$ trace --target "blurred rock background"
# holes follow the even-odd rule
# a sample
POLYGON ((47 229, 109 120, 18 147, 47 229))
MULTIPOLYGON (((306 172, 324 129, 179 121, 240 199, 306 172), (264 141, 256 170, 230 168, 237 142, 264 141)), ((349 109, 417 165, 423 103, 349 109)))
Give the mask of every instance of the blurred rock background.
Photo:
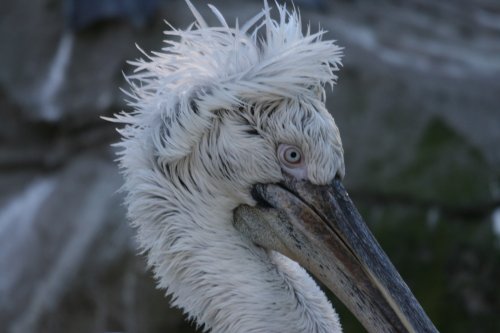
MULTIPOLYGON (((315 28, 320 24, 346 51, 338 85, 328 97, 328 106, 341 130, 346 154, 347 186, 377 238, 441 332, 500 332, 500 4, 496 0, 454 1, 411 0, 359 1, 296 0, 304 20, 315 28)), ((98 118, 127 108, 118 87, 126 87, 121 73, 131 71, 125 60, 139 58, 135 43, 147 50, 161 49, 165 19, 177 27, 186 27, 193 19, 182 0, 3 0, 0 9, 0 332, 195 332, 179 311, 170 308, 161 291, 157 290, 141 256, 136 255, 133 234, 126 221, 118 190, 121 183, 110 144, 118 139, 113 126, 98 118)), ((262 1, 212 0, 230 21, 247 19, 262 9, 262 1)), ((334 299, 346 332, 364 332, 355 319, 334 299)), ((215 22, 203 1, 193 1, 210 22, 215 22)))

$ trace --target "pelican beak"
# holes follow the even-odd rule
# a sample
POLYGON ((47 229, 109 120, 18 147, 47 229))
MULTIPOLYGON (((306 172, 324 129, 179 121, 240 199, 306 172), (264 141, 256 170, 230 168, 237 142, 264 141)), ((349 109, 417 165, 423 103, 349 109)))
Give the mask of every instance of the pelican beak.
POLYGON ((281 184, 258 184, 253 189, 253 195, 258 203, 256 207, 243 205, 236 209, 234 219, 235 227, 253 241, 263 247, 278 251, 299 263, 331 290, 350 310, 369 332, 438 332, 371 233, 347 193, 340 180, 336 179, 329 185, 321 186, 314 185, 306 181, 297 181, 293 179, 287 179, 281 184))

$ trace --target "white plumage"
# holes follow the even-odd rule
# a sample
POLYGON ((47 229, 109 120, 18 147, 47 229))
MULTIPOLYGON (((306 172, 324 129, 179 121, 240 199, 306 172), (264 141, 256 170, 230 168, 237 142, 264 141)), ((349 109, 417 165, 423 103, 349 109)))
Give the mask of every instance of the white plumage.
POLYGON ((334 85, 340 60, 340 48, 331 41, 322 41, 323 31, 303 34, 300 19, 296 12, 277 4, 277 19, 272 19, 266 0, 262 12, 242 26, 230 27, 219 12, 211 7, 221 26, 210 28, 192 5, 186 0, 197 21, 186 30, 171 29, 165 49, 132 63, 137 69, 127 78, 133 89, 129 94, 133 112, 119 114, 111 120, 122 124, 119 161, 124 176, 128 216, 137 230, 137 239, 161 287, 172 296, 172 302, 207 331, 222 333, 264 332, 279 333, 333 333, 341 331, 337 315, 323 293, 304 269, 289 258, 293 258, 320 279, 354 314, 369 332, 438 332, 369 231, 341 183, 344 173, 343 150, 338 130, 332 117, 325 108, 325 85, 334 85))
POLYGON ((211 332, 341 332, 337 316, 328 300, 308 274, 295 262, 276 252, 258 247, 235 230, 232 224, 234 208, 242 204, 256 204, 249 191, 253 184, 278 182, 284 178, 276 154, 277 145, 282 142, 299 146, 308 162, 307 177, 312 183, 323 184, 344 173, 342 147, 337 128, 324 106, 324 86, 335 82, 341 54, 340 48, 331 41, 322 41, 323 31, 302 34, 300 16, 277 4, 277 19, 273 19, 266 2, 264 10, 241 27, 230 27, 216 8, 210 7, 221 23, 219 27, 208 27, 198 11, 187 1, 197 21, 186 30, 171 29, 166 48, 131 63, 137 68, 128 78, 132 87, 130 104, 135 111, 117 115, 114 121, 125 124, 120 131, 124 139, 117 145, 121 148, 119 161, 124 175, 129 219, 136 228, 138 242, 145 253, 161 288, 173 297, 173 305, 182 308, 189 317, 211 332))

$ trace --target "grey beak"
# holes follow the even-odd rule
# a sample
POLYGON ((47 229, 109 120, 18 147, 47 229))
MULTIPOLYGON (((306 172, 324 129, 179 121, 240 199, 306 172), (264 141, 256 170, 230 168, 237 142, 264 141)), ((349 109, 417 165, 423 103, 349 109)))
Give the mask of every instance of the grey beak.
POLYGON ((329 288, 350 310, 369 332, 438 332, 371 233, 348 195, 340 180, 336 179, 330 185, 318 186, 305 181, 288 180, 279 184, 259 184, 254 187, 253 194, 259 204, 255 207, 241 206, 236 209, 234 222, 237 229, 261 246, 278 251, 298 262, 329 288))

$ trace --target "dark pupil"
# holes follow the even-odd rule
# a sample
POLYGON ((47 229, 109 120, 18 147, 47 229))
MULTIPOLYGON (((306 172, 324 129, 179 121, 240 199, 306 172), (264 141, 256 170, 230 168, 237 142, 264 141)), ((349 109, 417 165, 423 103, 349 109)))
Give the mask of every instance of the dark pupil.
POLYGON ((295 152, 291 152, 290 155, 291 159, 295 159, 297 157, 297 153, 295 152))

